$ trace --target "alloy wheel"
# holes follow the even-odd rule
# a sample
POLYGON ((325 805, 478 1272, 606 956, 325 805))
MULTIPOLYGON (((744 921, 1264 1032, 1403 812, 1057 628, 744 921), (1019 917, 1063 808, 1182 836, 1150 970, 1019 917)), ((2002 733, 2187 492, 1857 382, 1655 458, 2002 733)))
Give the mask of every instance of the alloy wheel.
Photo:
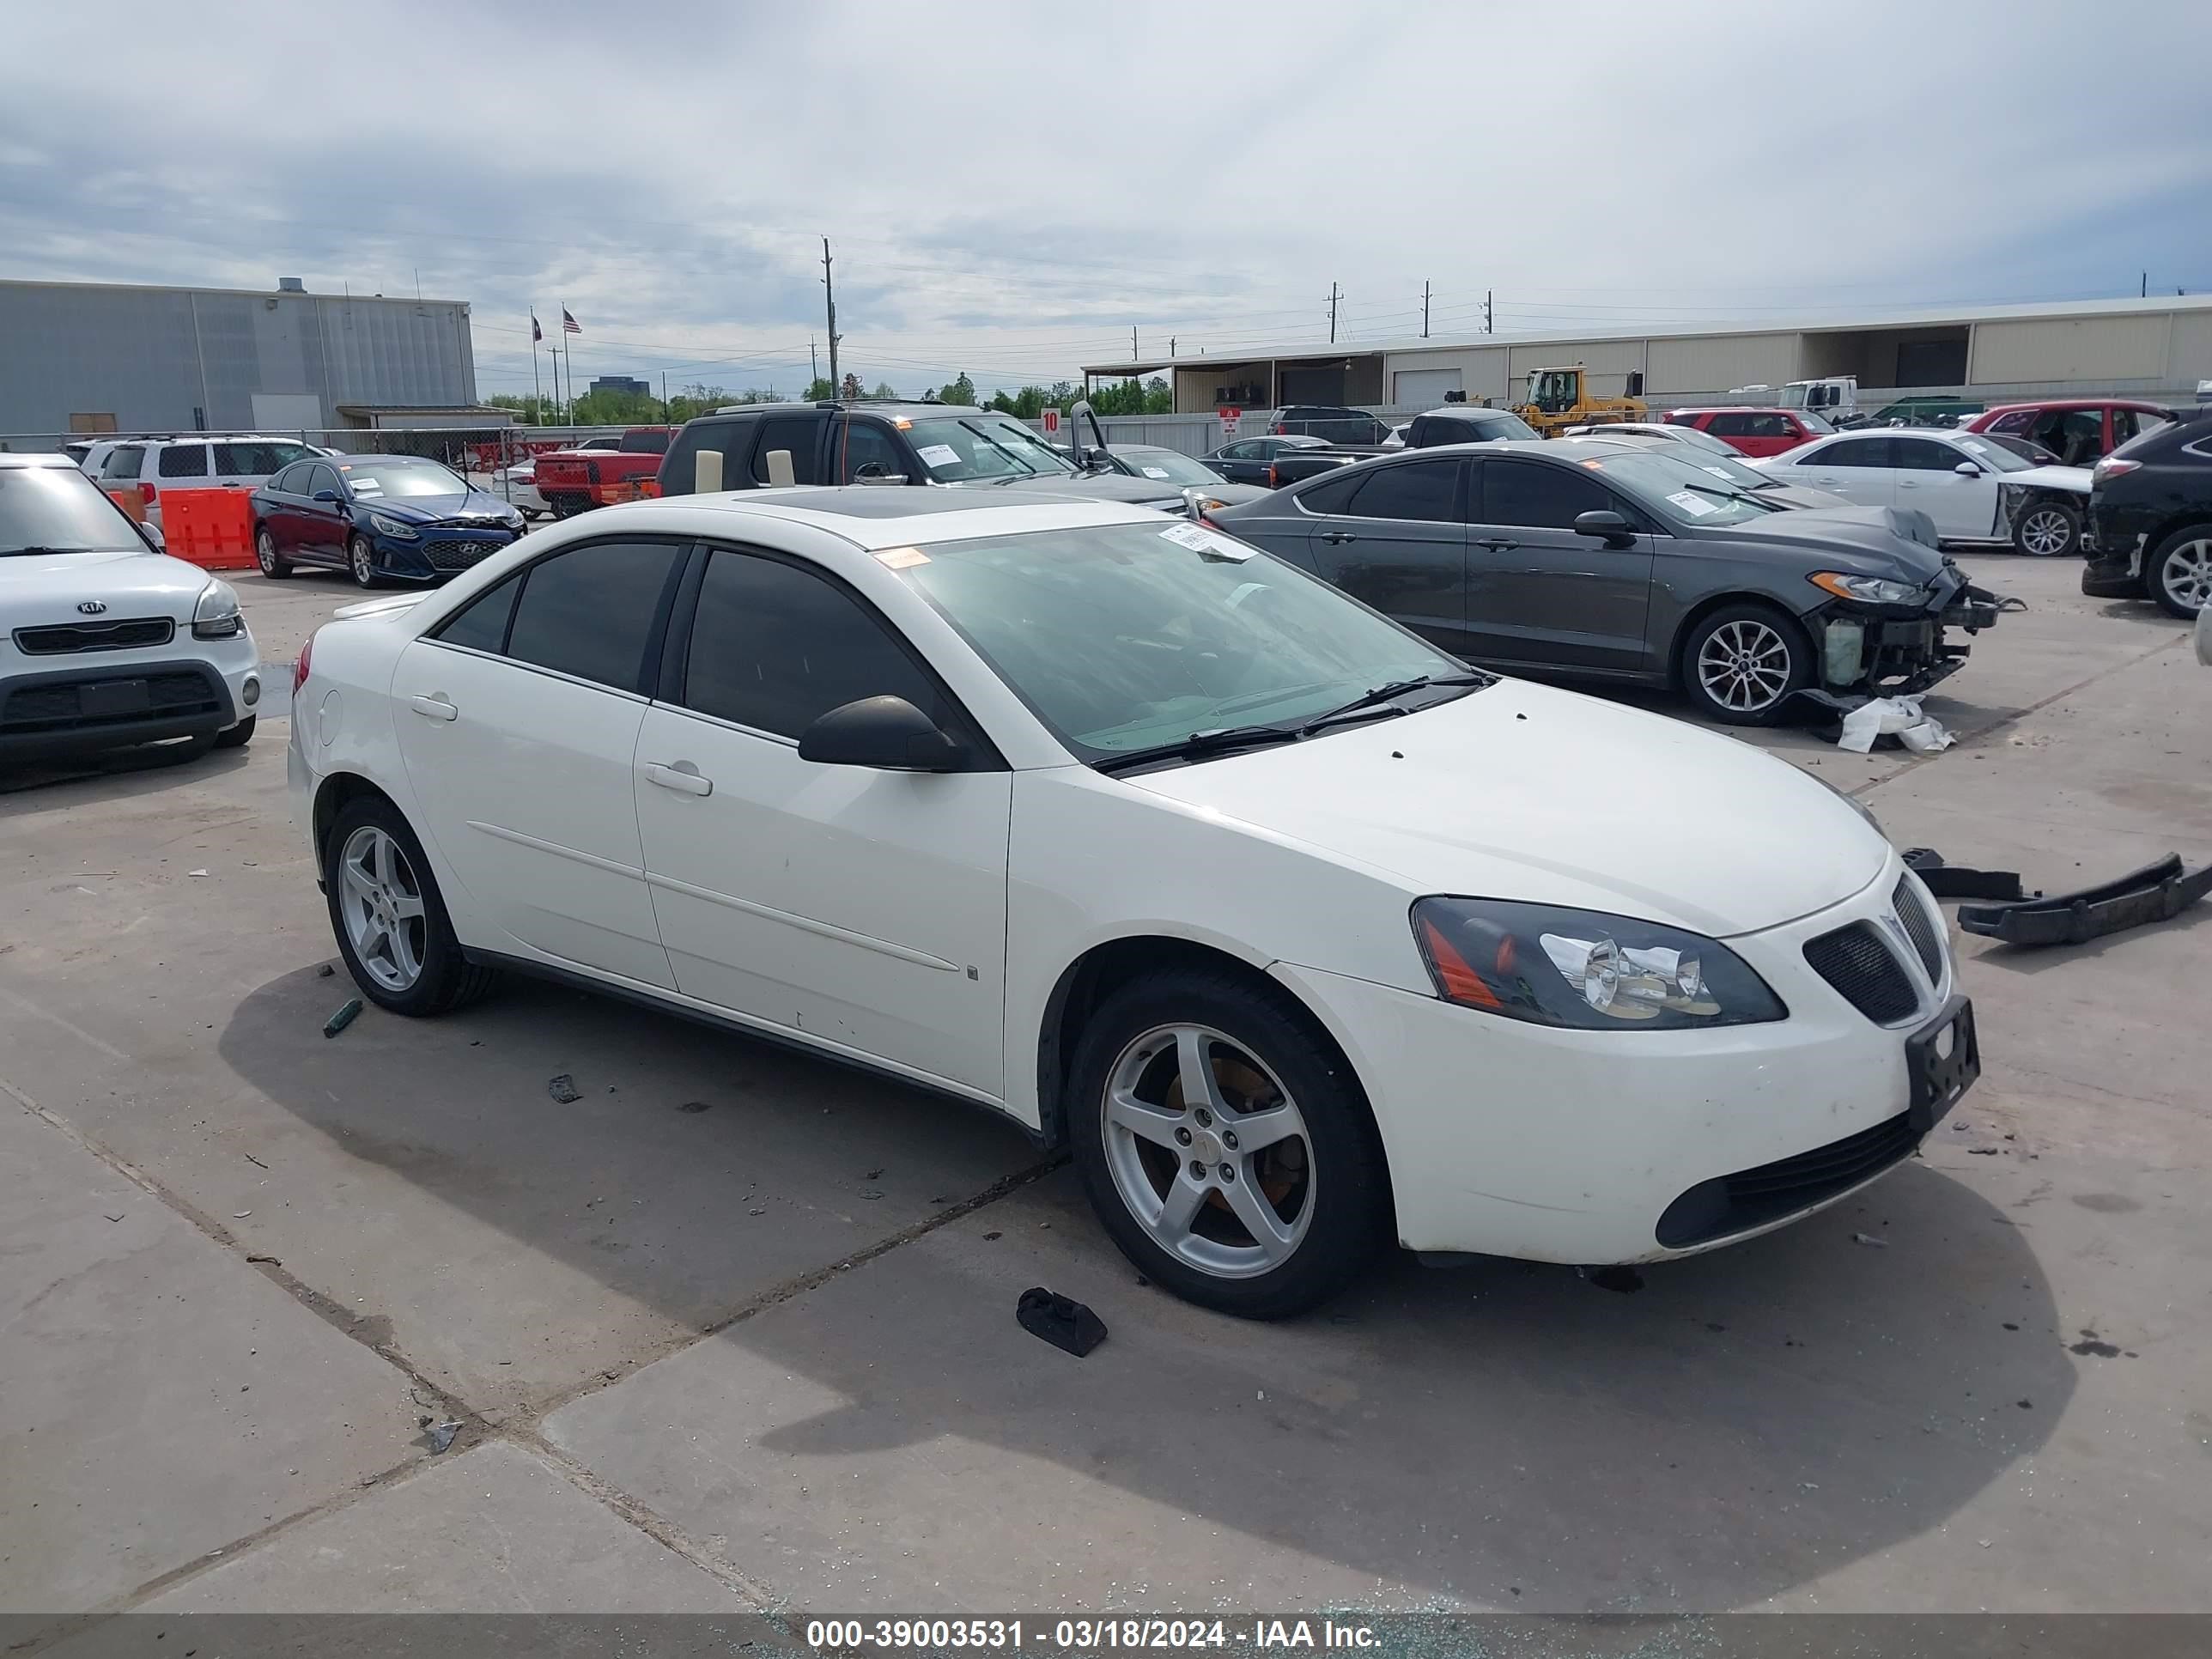
POLYGON ((265 527, 256 532, 256 555, 257 563, 263 575, 273 577, 276 569, 277 557, 273 537, 265 527))
POLYGON ((2045 507, 2031 513, 2021 526, 2021 542, 2026 551, 2037 556, 2051 556, 2066 552, 2073 538, 2072 526, 2066 515, 2056 508, 2045 507))
POLYGON ((373 551, 365 538, 356 538, 352 546, 351 559, 352 574, 359 585, 365 587, 370 586, 374 578, 373 551))
POLYGON ((1741 618, 1723 624, 1706 637, 1698 650, 1696 670, 1700 685, 1715 703, 1736 713, 1755 713, 1772 706, 1788 690, 1792 665, 1788 644, 1773 627, 1751 618, 1741 618))
POLYGON ((1223 1032, 1199 1024, 1158 1026, 1132 1040, 1112 1066, 1102 1101, 1106 1162, 1121 1200, 1150 1237, 1164 1249, 1203 1273, 1222 1278, 1251 1278, 1279 1267, 1297 1252, 1312 1221, 1316 1174, 1310 1136, 1295 1099, 1264 1061, 1223 1032))
POLYGON ((2193 613, 2212 602, 2212 538, 2198 538, 2172 548, 2160 563, 2158 580, 2173 605, 2193 613))
POLYGON ((402 846, 386 831, 371 823, 356 828, 343 845, 339 860, 340 908, 353 954, 362 968, 385 990, 402 994, 412 988, 422 974, 428 926, 421 884, 402 846))

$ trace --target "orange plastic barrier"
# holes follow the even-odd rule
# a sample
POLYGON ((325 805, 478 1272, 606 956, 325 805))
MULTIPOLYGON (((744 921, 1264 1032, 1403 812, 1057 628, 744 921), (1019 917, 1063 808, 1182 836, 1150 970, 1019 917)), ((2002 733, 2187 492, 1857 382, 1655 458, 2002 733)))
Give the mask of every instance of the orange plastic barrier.
POLYGON ((246 568, 254 565, 250 495, 245 490, 220 489, 167 489, 161 493, 161 527, 167 553, 173 556, 210 569, 246 568))

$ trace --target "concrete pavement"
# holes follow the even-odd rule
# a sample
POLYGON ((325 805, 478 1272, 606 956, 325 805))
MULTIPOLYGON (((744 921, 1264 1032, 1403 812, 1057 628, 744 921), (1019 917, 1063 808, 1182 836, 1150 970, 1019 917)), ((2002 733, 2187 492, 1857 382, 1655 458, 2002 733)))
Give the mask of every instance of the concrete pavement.
MULTIPOLYGON (((1499 1261, 1443 1273, 1399 1261, 1324 1313, 1278 1328, 1224 1322, 1139 1285, 1059 1170, 982 1114, 613 1002, 526 982, 452 1020, 404 1023, 370 1010, 335 1041, 319 1025, 344 997, 304 846, 285 820, 279 725, 240 755, 15 788, 0 812, 0 1610, 702 1610, 780 1605, 816 1612, 1358 1606, 1545 1610, 2203 1610, 2212 1541, 2212 1127, 2205 1121, 2207 911, 2081 948, 2029 955, 1972 941, 1961 971, 1981 1018, 1987 1073, 1926 1153, 1845 1207, 1749 1245, 1647 1271, 1636 1294, 1607 1293, 1567 1270, 1499 1261), (1114 1334, 1080 1363, 1020 1332, 1012 1304, 1032 1283, 1090 1300, 1114 1334), (420 1419, 462 1423, 453 1449, 434 1454, 420 1419), (544 1086, 565 1072, 584 1096, 564 1106, 544 1086)), ((1982 579, 2028 597, 1929 708, 1963 735, 1946 755, 1848 757, 1799 732, 1760 740, 1863 795, 1893 836, 2063 888, 2171 849, 2212 858, 2212 681, 2166 618, 2071 592, 2075 566, 1990 558, 1982 579)), ((240 580, 265 659, 287 657, 349 583, 240 580)))

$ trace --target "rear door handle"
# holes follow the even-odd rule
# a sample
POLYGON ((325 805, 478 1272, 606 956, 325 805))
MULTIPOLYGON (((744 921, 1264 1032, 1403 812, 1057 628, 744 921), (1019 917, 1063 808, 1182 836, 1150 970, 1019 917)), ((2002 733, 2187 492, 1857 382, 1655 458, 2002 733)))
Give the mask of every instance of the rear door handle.
POLYGON ((712 781, 700 775, 690 762, 680 762, 674 763, 646 763, 644 769, 647 781, 660 787, 700 797, 710 796, 713 789, 712 781))
POLYGON ((1331 544, 1340 544, 1356 540, 1357 537, 1354 533, 1339 531, 1332 531, 1323 533, 1322 539, 1326 543, 1331 544))
POLYGON ((1495 539, 1483 539, 1476 541, 1474 544, 1487 550, 1497 551, 1509 550, 1517 548, 1520 544, 1515 541, 1495 539))
POLYGON ((409 700, 410 707, 417 714, 431 719, 445 721, 452 721, 457 719, 459 711, 457 706, 440 696, 411 696, 409 700))

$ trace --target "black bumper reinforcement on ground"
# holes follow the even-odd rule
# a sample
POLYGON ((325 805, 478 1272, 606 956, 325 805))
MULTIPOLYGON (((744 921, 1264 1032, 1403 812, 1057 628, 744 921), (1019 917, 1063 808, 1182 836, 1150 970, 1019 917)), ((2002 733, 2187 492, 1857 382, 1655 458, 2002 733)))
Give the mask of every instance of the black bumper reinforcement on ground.
POLYGON ((2172 917, 2212 890, 2212 865, 2186 872, 2178 854, 2112 881, 2075 893, 2038 897, 1992 905, 1961 904, 1957 915, 1963 930, 2019 945, 2039 946, 2076 943, 2172 917))

